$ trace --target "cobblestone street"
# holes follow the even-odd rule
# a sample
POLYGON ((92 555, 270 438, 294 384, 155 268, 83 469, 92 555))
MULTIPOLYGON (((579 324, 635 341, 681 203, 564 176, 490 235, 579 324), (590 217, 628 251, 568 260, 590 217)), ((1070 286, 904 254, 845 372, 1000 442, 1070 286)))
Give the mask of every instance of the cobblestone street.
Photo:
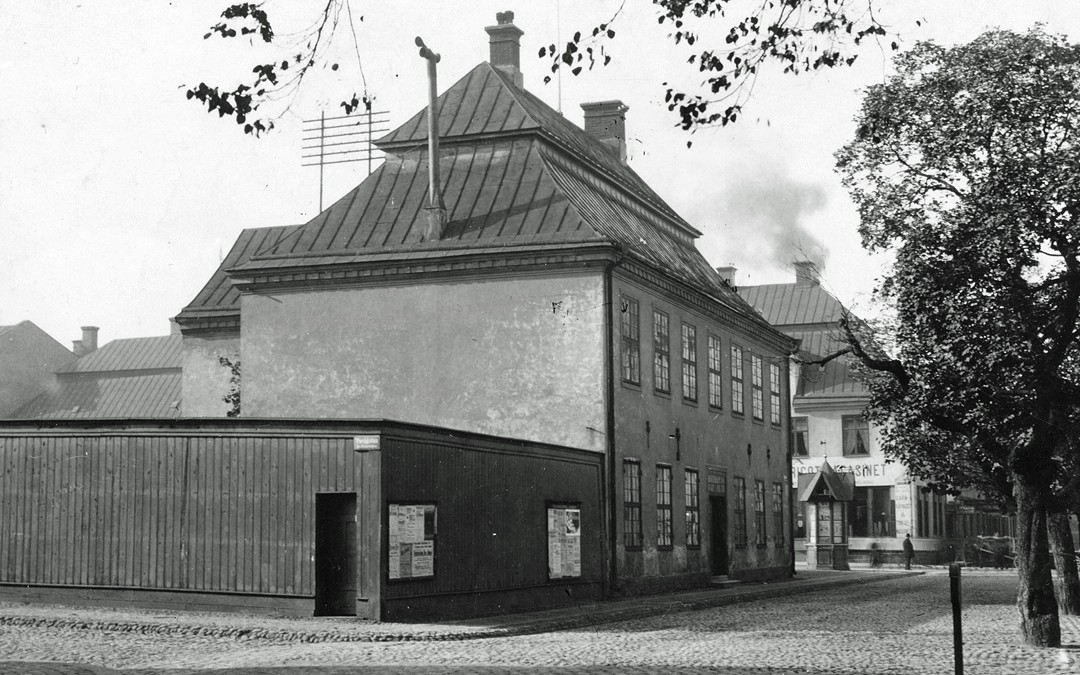
MULTIPOLYGON (((705 672, 739 674, 765 673, 936 674, 953 672, 949 579, 940 569, 929 573, 691 611, 683 611, 571 630, 478 639, 438 639, 438 625, 421 641, 309 643, 288 638, 288 632, 253 638, 244 630, 233 636, 176 635, 130 631, 38 626, 3 626, 0 630, 0 671, 18 673, 96 672, 90 668, 63 671, 44 663, 16 664, 12 661, 76 663, 119 670, 126 675, 206 673, 215 670, 252 674, 280 667, 282 675, 344 675, 348 673, 688 673, 705 672)), ((1011 573, 973 573, 964 577, 965 673, 984 675, 1080 673, 1080 620, 1062 616, 1064 649, 1040 650, 1020 645, 1015 597, 1016 577, 1011 573)))

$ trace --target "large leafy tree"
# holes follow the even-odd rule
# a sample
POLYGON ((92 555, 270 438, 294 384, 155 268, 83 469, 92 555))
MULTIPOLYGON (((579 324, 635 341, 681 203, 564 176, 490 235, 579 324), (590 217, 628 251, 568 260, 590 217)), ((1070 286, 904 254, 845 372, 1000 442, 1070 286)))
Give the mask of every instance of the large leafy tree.
POLYGON ((886 450, 940 487, 983 486, 1012 501, 1018 516, 1018 603, 1024 640, 1033 645, 1059 646, 1060 630, 1051 573, 1047 529, 1049 515, 1064 511, 1076 460, 1077 408, 1080 398, 1080 373, 1077 368, 1080 292, 1080 48, 1036 28, 1025 34, 995 30, 954 49, 923 42, 896 59, 896 75, 866 92, 854 140, 837 153, 838 167, 860 211, 862 243, 870 250, 893 250, 896 260, 879 289, 896 307, 896 356, 890 359, 853 345, 866 364, 886 376, 874 379, 871 414, 886 424, 886 450))
MULTIPOLYGON (((867 39, 888 37, 889 32, 875 14, 873 0, 765 0, 749 3, 738 0, 652 0, 656 8, 657 29, 665 32, 673 44, 688 48, 688 67, 702 73, 700 88, 689 91, 665 84, 667 104, 685 130, 735 123, 750 95, 755 78, 766 64, 778 64, 784 72, 793 74, 854 64, 860 47, 867 39)), ((311 4, 313 20, 308 30, 281 41, 266 3, 239 2, 225 6, 219 19, 204 36, 208 39, 243 38, 261 46, 279 45, 282 51, 277 59, 261 58, 245 81, 224 86, 202 82, 185 88, 187 97, 206 106, 208 111, 234 120, 246 133, 258 135, 273 128, 275 102, 288 101, 313 69, 329 67, 335 70, 347 64, 328 63, 325 56, 336 35, 347 33, 355 43, 364 3, 356 0, 356 17, 349 0, 320 0, 311 4)), ((607 22, 575 31, 568 41, 541 48, 539 58, 546 59, 552 73, 561 69, 576 75, 612 60, 606 43, 615 38, 624 19, 622 5, 607 22)), ((347 113, 361 106, 370 108, 371 98, 366 92, 343 92, 341 105, 347 113)), ((894 51, 898 46, 894 39, 889 44, 894 51)))

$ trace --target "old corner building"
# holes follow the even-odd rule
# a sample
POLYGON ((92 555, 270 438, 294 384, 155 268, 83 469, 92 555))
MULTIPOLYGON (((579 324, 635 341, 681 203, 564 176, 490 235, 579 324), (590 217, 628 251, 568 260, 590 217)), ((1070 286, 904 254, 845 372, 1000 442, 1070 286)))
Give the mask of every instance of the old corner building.
POLYGON ((213 278, 176 319, 182 329, 182 407, 184 418, 171 424, 0 424, 4 443, 62 450, 76 441, 100 459, 36 478, 62 494, 39 517, 74 508, 102 474, 80 475, 75 467, 144 462, 109 479, 133 482, 142 500, 113 506, 132 525, 99 532, 93 555, 68 561, 55 546, 78 530, 50 529, 24 553, 49 559, 48 578, 35 576, 17 552, 3 568, 2 583, 160 593, 170 603, 187 592, 206 603, 356 615, 376 620, 485 613, 708 584, 714 576, 763 581, 789 577, 792 569, 789 356, 797 343, 769 325, 719 277, 693 245, 700 233, 678 215, 625 162, 626 107, 616 100, 584 105, 584 131, 522 88, 517 37, 510 12, 489 29, 492 54, 438 97, 440 195, 446 216, 430 213, 428 122, 425 110, 378 141, 385 164, 308 224, 245 231, 213 278), (225 417, 229 378, 219 359, 241 362, 242 418, 225 417), (136 561, 140 509, 153 509, 154 535, 136 561))

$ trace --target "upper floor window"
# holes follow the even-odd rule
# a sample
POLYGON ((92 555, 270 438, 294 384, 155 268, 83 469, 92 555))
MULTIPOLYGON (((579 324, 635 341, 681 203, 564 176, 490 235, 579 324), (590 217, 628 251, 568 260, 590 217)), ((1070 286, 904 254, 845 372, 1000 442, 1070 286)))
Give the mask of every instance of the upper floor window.
POLYGON ((670 548, 673 544, 672 509, 672 470, 670 466, 662 465, 657 465, 656 470, 657 535, 657 548, 670 548))
POLYGON ((795 456, 805 457, 809 455, 808 448, 808 418, 804 416, 792 417, 792 450, 795 456))
POLYGON ((670 392, 670 343, 669 318, 667 314, 659 310, 654 310, 653 316, 654 322, 654 386, 657 391, 664 392, 670 392))
POLYGON ((636 299, 624 296, 621 300, 621 357, 622 375, 623 381, 634 384, 640 384, 640 325, 639 304, 636 299))
POLYGON ((708 389, 709 405, 718 408, 722 408, 722 390, 721 367, 722 354, 720 338, 709 334, 708 339, 708 389))
POLYGON ((623 542, 625 547, 633 549, 641 548, 642 544, 641 480, 641 468, 640 463, 634 460, 623 460, 624 525, 623 542))
POLYGON ((752 382, 752 415, 754 419, 763 420, 763 364, 761 356, 752 353, 751 358, 752 382))
POLYGON ((843 451, 845 455, 869 455, 869 422, 861 415, 843 415, 842 419, 843 441, 843 451))
POLYGON ((781 397, 780 374, 780 369, 777 364, 769 363, 770 399, 770 422, 775 425, 781 424, 781 397))
POLYGON ((697 367, 696 328, 692 325, 683 323, 682 328, 682 386, 684 399, 691 401, 697 401, 697 367))
POLYGON ((739 414, 744 414, 743 365, 743 351, 741 347, 733 344, 731 347, 730 357, 731 361, 731 380, 732 412, 739 414))

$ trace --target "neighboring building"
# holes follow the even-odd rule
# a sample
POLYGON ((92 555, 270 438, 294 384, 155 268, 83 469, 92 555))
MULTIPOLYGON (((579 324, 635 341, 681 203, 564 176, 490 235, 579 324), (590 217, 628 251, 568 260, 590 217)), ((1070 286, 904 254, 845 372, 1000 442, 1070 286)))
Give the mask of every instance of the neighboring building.
POLYGON ((100 348, 96 347, 97 329, 93 329, 93 335, 81 341, 83 348, 88 350, 83 356, 57 369, 47 390, 16 410, 9 417, 22 419, 159 418, 175 418, 181 415, 181 336, 177 334, 165 336, 113 340, 100 348))
POLYGON ((46 390, 54 381, 54 372, 75 359, 75 355, 31 321, 23 321, 14 325, 0 326, 0 418, 9 416, 26 403, 46 390))
MULTIPOLYGON (((816 472, 826 457, 836 471, 854 473, 855 491, 846 513, 851 560, 867 561, 873 548, 892 554, 900 553, 904 536, 910 532, 920 560, 936 562, 946 546, 946 497, 921 490, 921 484, 911 478, 902 464, 886 459, 880 446, 879 429, 862 415, 870 397, 868 387, 851 372, 852 360, 844 355, 822 366, 811 364, 794 367, 794 395, 792 401, 793 471, 800 474, 816 472)), ((845 348, 839 321, 845 309, 840 302, 821 286, 813 262, 795 262, 795 283, 737 287, 740 294, 776 327, 801 342, 800 361, 820 360, 845 348)), ((805 526, 804 505, 796 505, 796 554, 801 559, 805 550, 805 526)), ((720 270, 730 276, 734 270, 720 270)))
MULTIPOLYGON (((603 513, 581 514, 603 523, 603 593, 609 595, 707 584, 715 574, 742 579, 787 579, 791 569, 788 355, 796 343, 770 326, 727 286, 693 246, 700 233, 677 214, 626 164, 625 106, 616 100, 585 105, 584 132, 522 87, 516 27, 510 14, 490 29, 491 63, 481 63, 438 97, 442 213, 429 203, 427 116, 424 110, 377 142, 386 162, 338 202, 301 227, 246 231, 203 292, 176 318, 184 334, 184 414, 224 415, 220 357, 242 361, 243 418, 391 419, 585 451, 604 458, 603 513)), ((524 516, 544 507, 540 502, 515 504, 524 516)))
POLYGON ((187 417, 224 417, 231 408, 223 399, 230 390, 230 369, 222 365, 221 358, 236 363, 240 357, 240 294, 229 279, 227 271, 251 259, 258 251, 273 246, 285 235, 295 230, 298 226, 278 226, 273 227, 245 229, 207 283, 181 313, 179 320, 183 321, 182 360, 183 364, 182 387, 183 415, 187 417))

